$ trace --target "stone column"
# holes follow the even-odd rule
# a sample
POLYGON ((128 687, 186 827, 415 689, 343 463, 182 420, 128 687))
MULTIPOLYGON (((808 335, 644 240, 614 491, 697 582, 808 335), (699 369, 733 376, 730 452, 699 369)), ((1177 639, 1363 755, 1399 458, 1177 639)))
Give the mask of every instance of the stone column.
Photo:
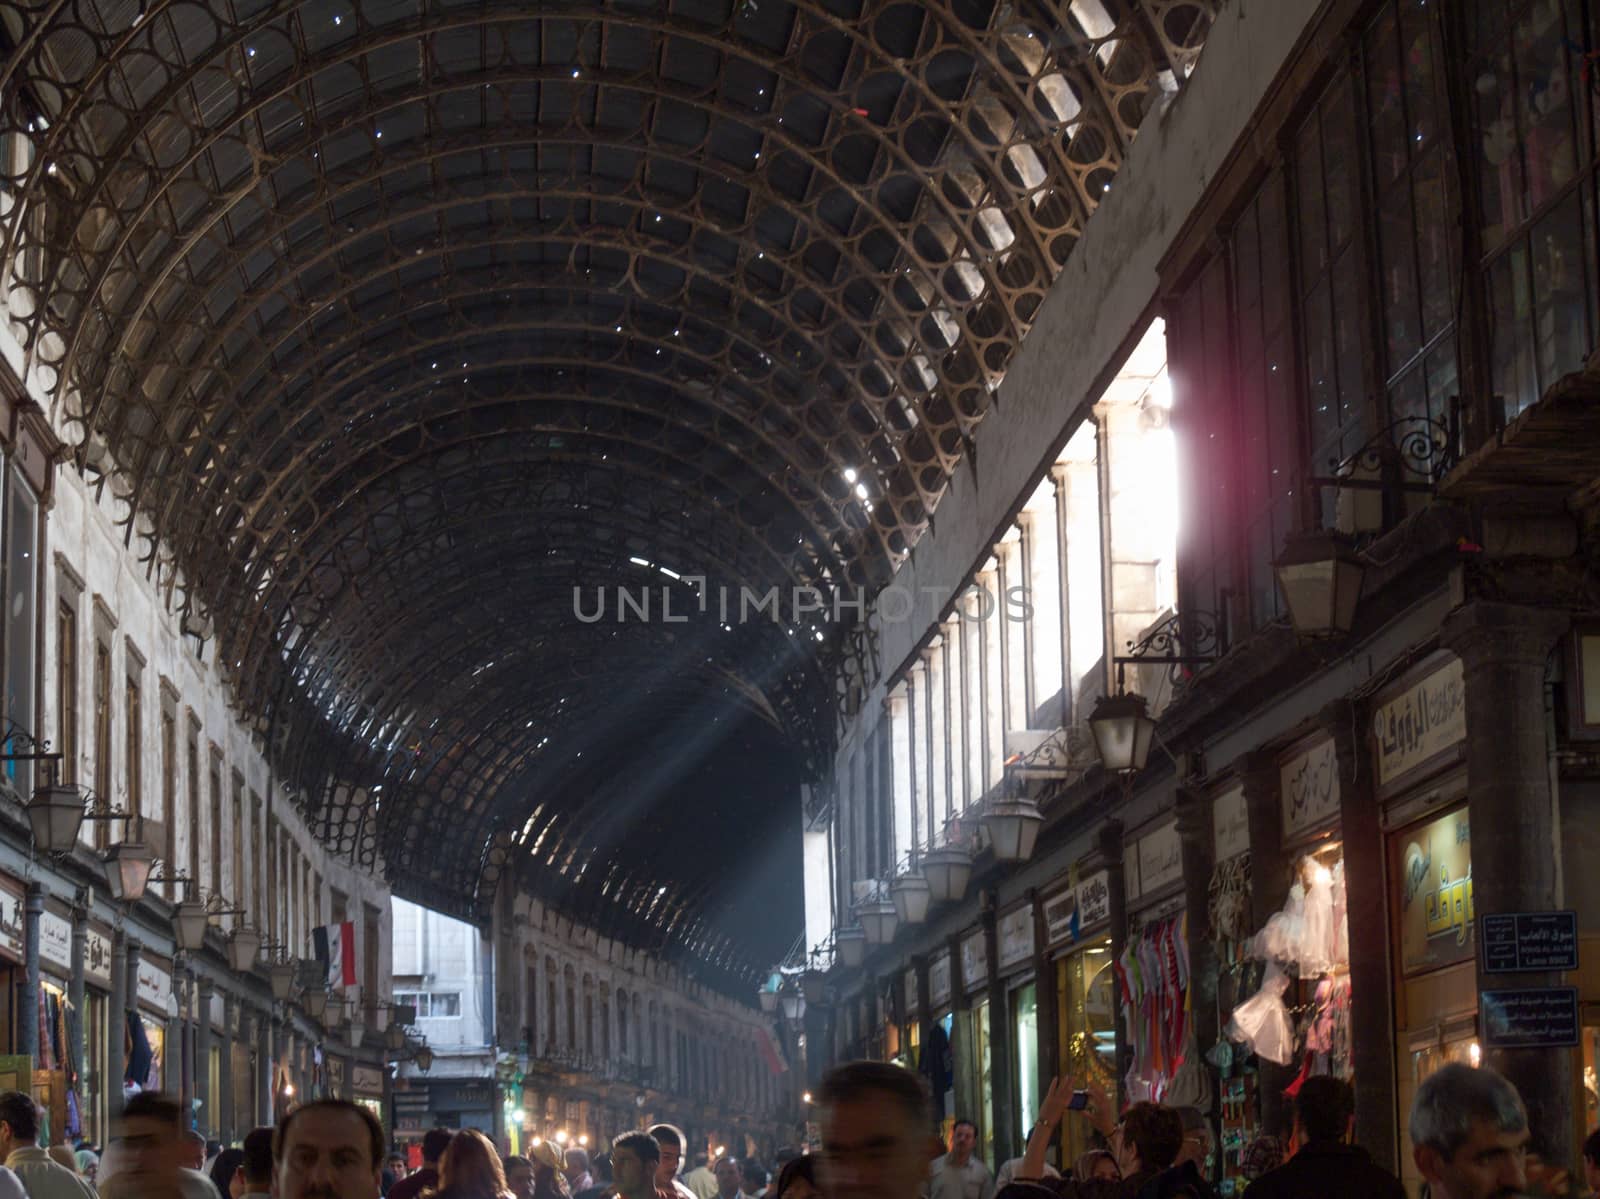
MULTIPOLYGON (((1128 919, 1123 848, 1124 827, 1120 821, 1111 819, 1104 822, 1098 831, 1098 849, 1106 869, 1109 895, 1108 902, 1112 961, 1119 962, 1127 946, 1128 919)), ((1114 1029, 1116 1106, 1119 1112, 1126 1103, 1126 1076, 1132 1064, 1132 1048, 1126 1041, 1124 1026, 1122 997, 1120 987, 1113 985, 1113 1025, 1114 1029)))
MULTIPOLYGON (((1189 950, 1189 998, 1195 1051, 1202 1054, 1215 1040, 1220 1032, 1218 1006, 1218 968, 1209 911, 1210 885, 1215 866, 1213 807, 1212 797, 1193 785, 1179 784, 1176 797, 1176 827, 1180 838, 1189 950)), ((1220 1131, 1213 1111, 1205 1112, 1214 1144, 1220 1145, 1220 1131)), ((1198 1064, 1200 1069, 1212 1073, 1212 1066, 1202 1059, 1198 1064)))
POLYGON ((85 1001, 89 893, 81 890, 76 897, 72 908, 70 970, 68 1001, 72 1015, 67 1021, 69 1058, 79 1072, 80 1083, 79 1098, 84 1107, 92 1109, 92 1101, 86 1083, 93 1075, 85 1056, 85 1024, 87 1013, 85 1001))
MULTIPOLYGON (((1282 807, 1278 764, 1274 755, 1264 752, 1252 752, 1239 757, 1234 766, 1245 797, 1249 829, 1252 927, 1258 930, 1284 906, 1291 884, 1291 859, 1283 850, 1282 807)), ((1261 1061, 1258 1080, 1263 1131, 1288 1138, 1292 1130, 1292 1109, 1283 1092, 1296 1075, 1294 1067, 1261 1061)))
POLYGON ((211 1008, 215 990, 213 981, 209 977, 200 976, 197 983, 198 1002, 195 1025, 195 1051, 194 1055, 195 1095, 199 1101, 197 1116, 199 1129, 210 1138, 220 1132, 220 1123, 217 1117, 216 1097, 212 1093, 210 1082, 211 1008))
POLYGON ((113 1119, 121 1114, 126 1061, 124 1038, 126 1033, 128 1001, 127 977, 128 941, 122 929, 115 928, 112 935, 107 1026, 106 1031, 106 1077, 104 1081, 107 1115, 113 1119))
MULTIPOLYGON (((1057 1007, 1056 968, 1048 955, 1049 936, 1041 898, 1037 891, 1029 889, 1028 896, 1032 909, 1033 935, 1033 968, 1036 987, 1037 1011, 1037 1056, 1041 1103, 1050 1082, 1060 1071, 1058 1030, 1060 1022, 1057 1007)), ((1023 1128, 1020 1132, 1024 1148, 1031 1129, 1023 1128)))
POLYGON ((1069 584, 1068 536, 1069 522, 1070 472, 1068 464, 1059 461, 1051 467, 1049 474, 1052 482, 1055 513, 1057 584, 1059 596, 1059 645, 1062 683, 1061 704, 1059 717, 1062 728, 1072 728, 1074 708, 1071 641, 1071 590, 1069 584))
POLYGON ((17 1026, 18 1040, 23 1054, 38 1061, 40 1044, 39 1001, 41 990, 40 925, 44 908, 44 893, 41 885, 35 881, 27 884, 24 903, 23 928, 25 975, 25 992, 18 1005, 17 1026))
POLYGON ((272 1020, 268 1011, 258 1010, 252 1014, 253 1028, 256 1046, 256 1073, 255 1082, 256 1104, 255 1122, 257 1126, 270 1126, 273 1122, 273 1065, 272 1020))
POLYGON ((182 1124, 185 1129, 191 1127, 192 1106, 189 1101, 193 1093, 188 1067, 190 1055, 187 1051, 187 989, 183 980, 184 960, 179 956, 173 959, 171 978, 172 993, 176 1011, 168 1014, 162 1085, 167 1094, 178 1098, 180 1104, 182 1124))
POLYGON ((1384 834, 1370 766, 1365 762, 1367 713, 1361 706, 1343 698, 1323 708, 1319 721, 1332 734, 1338 767, 1351 983, 1351 1058, 1356 1086, 1354 1142, 1367 1149, 1382 1167, 1398 1173, 1400 1149, 1397 1139, 1398 1113, 1394 1069, 1394 992, 1387 899, 1384 834))
MULTIPOLYGON (((1471 831, 1474 904, 1478 916, 1520 911, 1550 911, 1562 907, 1558 797, 1552 792, 1551 748, 1546 721, 1548 659, 1570 622, 1565 614, 1515 605, 1477 601, 1451 612, 1441 631, 1441 642, 1458 654, 1463 663, 1467 725, 1468 814, 1471 831)), ((1501 1072, 1519 1089, 1547 1159, 1566 1163, 1576 1158, 1573 1131, 1574 1058, 1569 1049, 1485 1049, 1483 1061, 1501 1072)), ((1560 986, 1561 974, 1484 975, 1479 962, 1478 988, 1560 986)))
POLYGON ((223 989, 223 1020, 219 1043, 219 1060, 218 1083, 220 1094, 215 1097, 214 1125, 219 1139, 229 1145, 239 1136, 235 1097, 235 1081, 233 1075, 234 1024, 237 1017, 236 998, 230 989, 223 989))

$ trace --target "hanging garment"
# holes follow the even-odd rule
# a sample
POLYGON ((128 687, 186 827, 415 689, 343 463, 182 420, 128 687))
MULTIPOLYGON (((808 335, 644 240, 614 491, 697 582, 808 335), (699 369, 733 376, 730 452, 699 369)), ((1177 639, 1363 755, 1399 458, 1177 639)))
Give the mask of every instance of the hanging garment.
POLYGON ((1260 991, 1236 1007, 1225 1031, 1227 1035, 1264 1059, 1280 1065, 1287 1065, 1293 1058, 1293 1028, 1283 999, 1289 980, 1277 963, 1269 964, 1260 991))
POLYGON ((146 1089, 154 1061, 154 1056, 142 1020, 136 1011, 125 1012, 125 1046, 127 1053, 127 1063, 125 1073, 125 1082, 134 1084, 139 1089, 146 1089))
POLYGON ((1334 959, 1333 907, 1332 873, 1314 862, 1309 870, 1312 879, 1306 886, 1303 917, 1298 941, 1293 950, 1301 978, 1309 978, 1326 973, 1332 968, 1334 959))
POLYGON ((1342 858, 1333 868, 1333 931, 1334 937, 1332 954, 1335 968, 1347 968, 1349 963, 1348 912, 1344 862, 1342 858))

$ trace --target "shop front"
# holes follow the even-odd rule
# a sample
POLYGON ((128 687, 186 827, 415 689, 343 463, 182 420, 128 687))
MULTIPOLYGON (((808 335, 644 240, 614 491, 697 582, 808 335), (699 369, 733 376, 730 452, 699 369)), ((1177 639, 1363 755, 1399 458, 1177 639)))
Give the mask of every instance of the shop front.
POLYGON ((1126 1101, 1176 1102, 1169 1093, 1177 1078, 1180 1062, 1198 1060, 1196 1031, 1189 1024, 1187 961, 1189 957, 1184 904, 1182 847, 1176 823, 1169 812, 1128 838, 1124 851, 1124 874, 1129 928, 1117 975, 1123 1008, 1127 1050, 1132 1063, 1124 1079, 1126 1101))
POLYGON ((1014 1091, 1013 1117, 1017 1126, 1011 1130, 1007 1144, 1021 1146, 1037 1118, 1044 1084, 1040 1081, 1038 980, 1033 975, 1035 919, 1033 901, 1028 900, 1001 914, 996 921, 996 964, 1006 999, 1008 1023, 1006 1041, 1010 1054, 1010 1074, 1014 1091))
POLYGON ((980 928, 963 935, 959 944, 961 986, 966 1000, 954 1022, 954 1051, 959 1109, 951 1116, 971 1120, 977 1128, 978 1155, 986 1161, 993 1161, 995 1143, 993 1045, 995 1032, 988 989, 989 973, 984 931, 980 928))
POLYGON ((955 1024, 952 1006, 952 956, 946 949, 932 956, 928 966, 928 1002, 932 1013, 927 1025, 927 1039, 918 1059, 921 1072, 928 1081, 941 1136, 947 1145, 956 1112, 955 1024))
POLYGON ((168 967, 149 957, 148 950, 137 966, 137 1006, 129 1021, 128 1084, 142 1091, 177 1091, 181 1072, 181 1047, 168 1045, 168 1025, 178 1011, 168 967))
MULTIPOLYGON (((349 1099, 367 1109, 386 1127, 388 1120, 384 1105, 384 1072, 382 1068, 365 1064, 353 1063, 349 1072, 349 1099)), ((482 1089, 486 1089, 492 1117, 494 1086, 489 1082, 475 1084, 482 1089)), ((492 1118, 487 1128, 477 1124, 455 1123, 450 1127, 479 1127, 490 1135, 494 1135, 492 1118)))
MULTIPOLYGON (((1110 934, 1110 884, 1108 871, 1099 870, 1048 895, 1043 902, 1044 923, 1057 997, 1057 1052, 1062 1071, 1079 1088, 1097 1088, 1114 1095, 1116 1087, 1116 1039, 1115 980, 1110 934)), ((1069 1119, 1063 1127, 1062 1160, 1053 1164, 1067 1169, 1076 1158, 1091 1147, 1087 1121, 1069 1119)))

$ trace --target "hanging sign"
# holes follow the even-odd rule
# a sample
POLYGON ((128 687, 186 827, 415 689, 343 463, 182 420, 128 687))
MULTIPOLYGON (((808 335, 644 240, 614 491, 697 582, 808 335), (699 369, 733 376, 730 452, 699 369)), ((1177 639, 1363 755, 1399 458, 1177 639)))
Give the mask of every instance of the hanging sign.
POLYGON ((1478 932, 1485 972, 1565 971, 1579 969, 1579 954, 1576 911, 1567 911, 1487 914, 1479 919, 1478 932))
POLYGON ((1034 941, 1033 935, 1034 929, 1033 910, 1031 905, 1024 905, 1001 917, 997 924, 997 955, 999 967, 1004 968, 1030 959, 1033 953, 1034 941))
POLYGON ((1214 797, 1213 808, 1214 853, 1216 862, 1223 862, 1249 850, 1248 810, 1242 786, 1236 786, 1214 797))
POLYGON ((169 974, 150 963, 142 961, 138 964, 137 977, 137 995, 139 1000, 160 1011, 163 1015, 167 1014, 172 997, 171 979, 169 974))
POLYGON ((356 1093, 374 1095, 381 1095, 383 1090, 383 1079, 382 1072, 377 1068, 356 1063, 353 1067, 351 1076, 353 1089, 356 1093))
POLYGON ((22 884, 0 876, 0 947, 19 961, 23 958, 24 939, 23 932, 23 905, 24 893, 22 884))
POLYGON ((1110 899, 1109 874, 1102 869, 1046 900, 1044 906, 1047 935, 1052 944, 1066 939, 1074 941, 1110 919, 1109 903, 1110 899))
POLYGON ((1280 787, 1284 838, 1287 840, 1336 818, 1339 812, 1340 796, 1336 754, 1334 740, 1330 736, 1285 761, 1280 768, 1280 787))
POLYGON ((111 945, 109 939, 92 928, 87 931, 85 954, 85 978, 109 989, 110 984, 111 964, 111 945))
POLYGON ((1581 1023, 1577 989, 1572 987, 1480 991, 1480 1010, 1484 1044, 1491 1048, 1551 1048, 1576 1047, 1580 1042, 1581 1023))
POLYGON ((1446 663, 1376 709, 1372 722, 1377 779, 1380 786, 1426 763, 1466 738, 1466 719, 1463 668, 1460 659, 1452 656, 1446 663))

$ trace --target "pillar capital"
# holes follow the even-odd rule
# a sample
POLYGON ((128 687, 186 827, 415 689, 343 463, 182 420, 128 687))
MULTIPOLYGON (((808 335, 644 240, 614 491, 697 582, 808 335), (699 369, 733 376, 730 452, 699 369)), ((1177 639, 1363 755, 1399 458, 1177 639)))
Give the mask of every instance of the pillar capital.
POLYGON ((1570 626, 1570 617, 1566 612, 1521 605, 1480 600, 1467 603, 1448 614, 1441 628, 1441 644, 1458 655, 1468 671, 1492 662, 1543 667, 1558 640, 1570 626))

